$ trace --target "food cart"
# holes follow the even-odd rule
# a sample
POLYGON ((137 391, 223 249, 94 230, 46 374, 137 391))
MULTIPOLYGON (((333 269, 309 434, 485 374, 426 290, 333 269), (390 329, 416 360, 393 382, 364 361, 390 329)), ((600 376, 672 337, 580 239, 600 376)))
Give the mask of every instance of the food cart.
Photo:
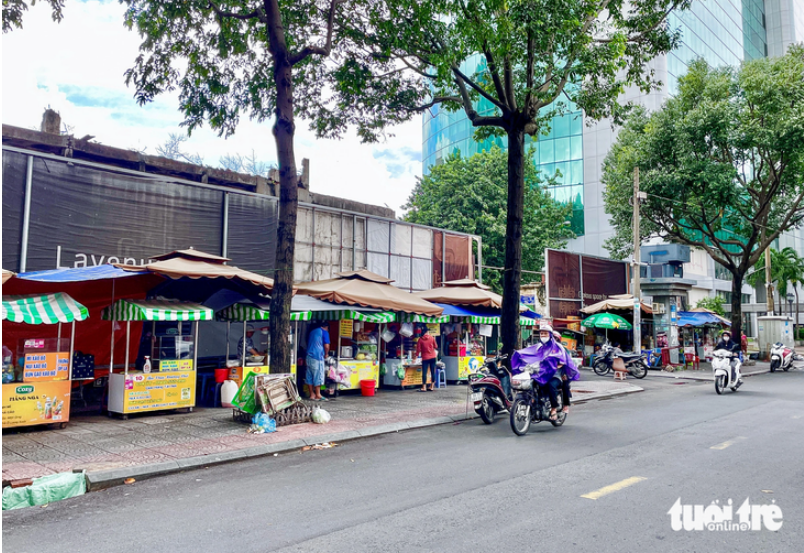
MULTIPOLYGON (((226 354, 228 373, 228 379, 236 382, 239 386, 249 373, 270 374, 270 352, 263 356, 249 356, 244 349, 239 359, 230 361, 229 342, 229 336, 232 322, 242 322, 242 332, 245 339, 248 323, 253 322, 268 321, 270 317, 269 306, 256 304, 238 303, 218 311, 216 319, 227 322, 227 349, 226 354)), ((310 321, 313 314, 309 311, 292 311, 289 319, 294 323, 290 339, 293 346, 291 350, 291 373, 296 376, 297 368, 297 358, 299 321, 310 321)))
MULTIPOLYGON (((127 414, 184 408, 193 409, 195 403, 198 333, 198 321, 213 321, 213 310, 198 304, 163 300, 120 300, 103 310, 103 319, 112 321, 113 329, 116 322, 126 322, 126 346, 123 372, 110 373, 108 409, 110 414, 117 413, 127 418, 127 414), (146 351, 150 353, 150 372, 147 365, 132 369, 129 357, 129 349, 132 322, 151 325, 151 343, 143 343, 146 351)), ((114 344, 112 343, 110 366, 114 366, 114 344)))
MULTIPOLYGON (((399 346, 388 351, 385 360, 386 370, 382 380, 384 385, 404 388, 410 386, 420 387, 422 383, 422 366, 420 361, 415 358, 416 343, 419 335, 414 334, 410 340, 402 340, 399 346), (406 349, 404 345, 406 342, 410 346, 406 349)), ((432 316, 404 313, 397 313, 397 319, 403 324, 427 324, 431 334, 435 337, 440 351, 442 342, 441 333, 441 323, 449 323, 449 315, 432 316)), ((396 328, 395 333, 400 330, 396 328)))
POLYGON ((335 353, 339 367, 348 371, 350 375, 346 383, 342 384, 341 389, 361 389, 360 380, 375 380, 375 389, 380 385, 379 370, 382 353, 382 343, 381 336, 387 324, 395 320, 395 314, 391 312, 383 312, 367 309, 367 311, 348 309, 334 311, 327 311, 313 314, 314 318, 321 321, 330 321, 329 328, 331 347, 335 353))
POLYGON ((2 428, 30 426, 44 424, 59 424, 63 429, 69 420, 72 379, 72 364, 75 334, 75 322, 88 319, 88 309, 63 292, 42 295, 8 296, 2 298, 2 320, 12 324, 38 325, 43 324, 58 324, 57 338, 33 336, 22 340, 17 344, 16 358, 18 371, 14 371, 13 352, 4 346, 3 362, 2 407, 2 428), (62 338, 62 323, 71 323, 70 339, 62 338))

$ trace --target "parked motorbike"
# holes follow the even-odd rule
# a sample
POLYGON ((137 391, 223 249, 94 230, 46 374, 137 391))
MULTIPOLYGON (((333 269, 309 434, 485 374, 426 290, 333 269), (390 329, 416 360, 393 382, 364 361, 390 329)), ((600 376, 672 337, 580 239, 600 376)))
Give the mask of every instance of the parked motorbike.
POLYGON ((713 366, 715 390, 719 396, 728 388, 735 392, 743 383, 740 372, 741 367, 741 363, 737 354, 724 349, 718 349, 713 352, 712 368, 713 366), (735 363, 732 368, 732 361, 735 363))
POLYGON ((642 379, 647 375, 648 365, 646 356, 638 353, 625 353, 619 348, 615 348, 606 341, 601 348, 602 356, 596 359, 593 366, 594 372, 601 377, 613 370, 613 363, 615 358, 622 359, 628 372, 637 379, 642 379))
POLYGON ((770 371, 773 372, 780 368, 785 371, 788 371, 792 366, 793 361, 803 361, 804 357, 797 355, 793 349, 785 346, 782 342, 777 342, 771 347, 770 354, 770 371))
POLYGON ((510 374, 502 362, 508 355, 504 355, 487 359, 482 369, 477 373, 470 375, 469 382, 471 389, 471 398, 475 409, 485 424, 492 424, 498 412, 509 410, 512 402, 510 379, 510 374))
POLYGON ((531 423, 536 423, 549 420, 556 428, 562 426, 567 418, 567 414, 563 412, 563 402, 560 394, 558 394, 556 420, 550 420, 549 416, 552 406, 547 391, 532 378, 533 373, 538 371, 538 367, 527 365, 523 371, 511 378, 511 386, 515 394, 514 400, 510 409, 510 422, 513 432, 520 436, 524 435, 528 432, 531 423))

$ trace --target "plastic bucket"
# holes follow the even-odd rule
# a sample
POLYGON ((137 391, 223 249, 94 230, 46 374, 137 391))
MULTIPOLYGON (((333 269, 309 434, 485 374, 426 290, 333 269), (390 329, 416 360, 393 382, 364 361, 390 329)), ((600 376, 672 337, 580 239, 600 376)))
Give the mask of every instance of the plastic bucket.
POLYGON ((216 368, 214 374, 216 383, 221 383, 227 380, 229 372, 229 369, 225 368, 216 368))
POLYGON ((375 396, 375 389, 376 381, 372 379, 372 380, 360 380, 361 392, 362 396, 375 396))

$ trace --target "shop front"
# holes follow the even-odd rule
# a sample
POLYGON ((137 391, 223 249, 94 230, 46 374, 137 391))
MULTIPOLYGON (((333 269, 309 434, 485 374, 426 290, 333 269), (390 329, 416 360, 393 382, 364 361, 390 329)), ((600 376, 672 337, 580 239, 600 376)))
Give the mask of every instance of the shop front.
MULTIPOLYGON (((113 326, 121 322, 126 322, 126 344, 122 371, 113 372, 109 379, 108 409, 110 413, 122 414, 125 418, 128 414, 185 408, 192 409, 195 405, 198 335, 198 322, 213 320, 213 310, 197 304, 162 300, 120 300, 103 310, 103 319, 111 321, 113 326), (129 355, 132 322, 136 325, 150 326, 150 330, 141 342, 138 354, 132 365, 129 355)), ((114 365, 114 350, 112 346, 111 358, 114 365)))
POLYGON ((345 310, 327 311, 313 314, 314 319, 327 322, 331 342, 330 346, 337 360, 337 371, 341 371, 336 380, 341 390, 361 389, 361 379, 374 381, 375 390, 380 385, 380 364, 386 353, 382 336, 389 324, 395 321, 395 314, 390 312, 367 312, 350 309, 345 310))
POLYGON ((27 337, 18 341, 16 353, 4 345, 3 351, 2 394, 2 427, 7 428, 49 424, 58 424, 63 429, 69 420, 72 383, 72 364, 75 334, 75 322, 88 319, 88 309, 63 292, 51 294, 3 297, 2 306, 3 326, 16 324, 25 325, 27 337), (45 337, 39 330, 43 324, 58 325, 56 337, 45 337), (63 323, 70 323, 70 338, 62 337, 62 327, 63 323))
POLYGON ((388 335, 387 354, 385 358, 385 373, 383 377, 383 385, 394 387, 422 386, 422 367, 421 360, 416 359, 416 350, 417 342, 422 333, 422 325, 426 325, 434 338, 440 351, 442 347, 441 324, 449 322, 449 315, 431 316, 417 314, 397 313, 397 319, 401 322, 387 329, 394 336, 388 335))
MULTIPOLYGON (((242 303, 237 303, 217 312, 216 316, 218 320, 227 322, 227 336, 226 367, 228 371, 228 379, 236 382, 239 386, 248 374, 270 374, 270 344, 267 324, 270 318, 270 312, 267 306, 242 303), (240 349, 237 359, 231 359, 229 348, 229 336, 233 328, 238 332, 242 332, 240 343, 244 346, 240 349), (259 338, 248 343, 249 325, 259 338), (247 344, 253 345, 258 354, 248 351, 247 344)), ((290 316, 291 324, 291 334, 288 338, 292 345, 291 354, 291 374, 296 375, 297 369, 299 322, 311 320, 313 314, 309 311, 292 311, 290 316)))

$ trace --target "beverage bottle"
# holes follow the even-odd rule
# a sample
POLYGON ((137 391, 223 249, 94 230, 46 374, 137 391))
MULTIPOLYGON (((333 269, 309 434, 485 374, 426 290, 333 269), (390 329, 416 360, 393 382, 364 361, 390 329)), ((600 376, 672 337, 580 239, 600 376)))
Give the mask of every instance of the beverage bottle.
POLYGON ((151 372, 151 363, 150 356, 145 356, 145 359, 143 367, 143 371, 146 375, 147 374, 151 372))

